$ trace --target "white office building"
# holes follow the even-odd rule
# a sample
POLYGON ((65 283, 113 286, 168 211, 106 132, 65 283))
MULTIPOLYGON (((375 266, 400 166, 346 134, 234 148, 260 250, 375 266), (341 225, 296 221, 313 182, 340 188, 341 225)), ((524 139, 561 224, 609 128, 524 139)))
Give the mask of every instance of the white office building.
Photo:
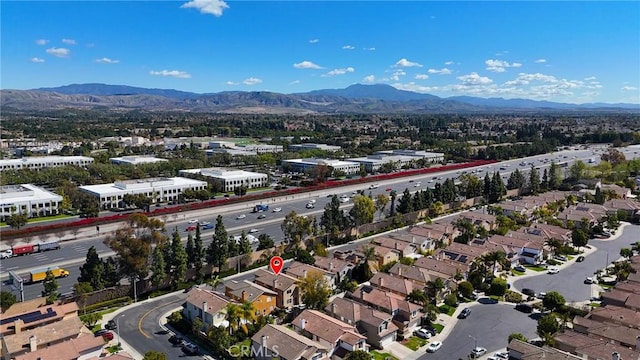
POLYGON ((387 151, 379 151, 372 155, 366 157, 352 158, 347 160, 363 164, 367 172, 373 173, 378 171, 383 164, 390 163, 394 163, 397 170, 405 166, 411 166, 416 160, 426 159, 427 161, 434 162, 442 161, 444 158, 444 153, 434 153, 422 151, 410 150, 391 150, 387 151))
POLYGON ((35 217, 55 215, 59 214, 59 209, 63 198, 61 196, 31 184, 24 184, 20 185, 8 185, 0 187, 0 218, 4 221, 9 216, 15 213, 23 213, 30 217, 35 217))
POLYGON ((248 188, 259 188, 268 186, 269 182, 269 178, 267 174, 246 171, 234 169, 214 168, 205 168, 203 169, 192 169, 180 170, 180 175, 187 176, 190 174, 197 174, 203 176, 212 178, 220 184, 224 192, 229 192, 242 185, 244 185, 248 188))
POLYGON ((211 141, 209 144, 209 149, 205 152, 209 155, 216 153, 227 153, 233 155, 255 155, 269 153, 277 153, 285 151, 282 145, 258 144, 236 145, 235 143, 228 141, 211 141))
POLYGON ((179 200, 180 196, 184 190, 191 189, 195 191, 207 189, 207 182, 180 177, 173 177, 171 178, 153 178, 133 180, 127 180, 108 184, 79 186, 80 189, 94 196, 99 199, 99 204, 102 209, 118 208, 124 207, 122 202, 124 194, 143 194, 157 202, 171 202, 179 200))
POLYGON ((348 175, 357 174, 360 169, 360 164, 352 161, 346 161, 331 159, 323 159, 307 158, 305 159, 296 159, 282 160, 282 166, 285 171, 292 172, 310 172, 314 167, 321 166, 327 166, 331 167, 335 170, 339 170, 348 175))
POLYGON ((136 165, 153 163, 162 162, 167 162, 167 159, 157 158, 153 156, 125 156, 121 157, 115 157, 109 159, 112 164, 125 164, 136 165))
POLYGON ((77 156, 38 156, 34 157, 26 157, 19 159, 6 159, 0 160, 0 171, 7 170, 11 170, 30 169, 34 170, 52 167, 65 166, 78 166, 85 167, 93 163, 94 161, 93 157, 77 156))
POLYGON ((340 146, 329 145, 325 144, 307 143, 302 144, 292 144, 288 146, 288 149, 293 151, 314 150, 321 150, 331 152, 335 152, 343 150, 340 146))
POLYGON ((375 154, 389 155, 393 156, 394 155, 408 156, 413 157, 417 159, 425 159, 432 162, 439 162, 444 160, 444 153, 440 153, 425 151, 418 150, 398 149, 393 150, 385 150, 376 152, 375 154))

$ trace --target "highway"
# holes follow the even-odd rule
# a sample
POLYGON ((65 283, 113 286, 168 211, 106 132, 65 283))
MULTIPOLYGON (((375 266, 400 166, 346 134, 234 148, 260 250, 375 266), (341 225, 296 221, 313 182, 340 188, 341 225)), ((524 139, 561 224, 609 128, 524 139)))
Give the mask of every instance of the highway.
MULTIPOLYGON (((253 235, 257 237, 260 233, 269 234, 277 244, 283 240, 283 234, 280 227, 285 215, 293 211, 299 214, 316 216, 318 221, 332 195, 352 195, 358 190, 374 196, 395 190, 400 196, 406 187, 412 192, 428 187, 432 187, 448 178, 456 178, 464 172, 473 173, 481 179, 487 173, 500 172, 505 181, 511 172, 518 168, 522 171, 529 171, 532 162, 541 171, 550 166, 551 161, 571 163, 576 160, 586 161, 593 158, 597 164, 603 147, 599 146, 590 149, 568 150, 501 162, 474 168, 455 170, 432 174, 415 176, 376 182, 377 188, 370 189, 366 184, 354 185, 294 195, 282 196, 269 200, 227 205, 209 209, 196 210, 184 213, 167 215, 160 217, 166 224, 166 230, 169 235, 176 226, 185 242, 188 234, 189 219, 215 224, 216 216, 222 215, 225 226, 230 235, 239 235, 243 229, 248 232, 252 229, 258 230, 253 235), (258 219, 259 214, 250 211, 258 203, 269 204, 270 210, 261 214, 267 215, 265 219, 258 219), (307 209, 306 204, 311 199, 316 200, 315 209, 307 209), (282 208, 281 212, 271 212, 276 207, 282 208), (240 219, 239 215, 246 216, 240 219)), ((107 226, 101 226, 101 233, 97 234, 93 227, 81 230, 81 234, 91 234, 87 236, 80 236, 78 240, 64 241, 60 250, 0 260, 0 279, 4 281, 8 278, 7 270, 13 270, 24 277, 29 271, 49 266, 60 266, 70 271, 70 277, 58 279, 61 294, 70 292, 79 275, 79 268, 84 262, 88 248, 94 245, 101 257, 109 257, 114 253, 102 243, 107 233, 116 229, 119 224, 111 224, 107 226)), ((25 299, 41 296, 42 284, 25 285, 25 299)), ((628 159, 639 157, 640 146, 620 148, 628 159)), ((203 230, 202 235, 205 246, 210 242, 213 230, 203 230)), ((341 206, 347 211, 353 205, 350 201, 341 206)))

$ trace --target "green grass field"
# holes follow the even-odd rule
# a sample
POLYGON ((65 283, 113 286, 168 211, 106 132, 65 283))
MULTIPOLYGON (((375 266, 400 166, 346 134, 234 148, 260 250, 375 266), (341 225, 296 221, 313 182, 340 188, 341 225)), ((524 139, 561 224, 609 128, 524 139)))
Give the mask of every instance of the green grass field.
POLYGON ((386 359, 398 360, 397 358, 393 356, 388 353, 381 353, 377 351, 373 350, 371 350, 370 353, 372 355, 372 359, 375 360, 388 360, 386 359))
POLYGON ((426 345, 427 341, 427 340, 414 336, 410 338, 405 342, 403 342, 403 345, 409 348, 414 351, 418 350, 422 346, 426 345))

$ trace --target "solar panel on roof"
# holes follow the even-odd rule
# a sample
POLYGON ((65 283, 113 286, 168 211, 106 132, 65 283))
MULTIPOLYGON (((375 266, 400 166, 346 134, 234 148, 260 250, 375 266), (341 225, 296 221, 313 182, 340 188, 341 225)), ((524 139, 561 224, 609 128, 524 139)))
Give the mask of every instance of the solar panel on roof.
POLYGON ((0 319, 0 325, 9 324, 7 323, 12 323, 17 320, 27 318, 31 316, 33 316, 37 314, 40 314, 40 311, 34 311, 32 312, 23 314, 15 316, 8 318, 0 319))

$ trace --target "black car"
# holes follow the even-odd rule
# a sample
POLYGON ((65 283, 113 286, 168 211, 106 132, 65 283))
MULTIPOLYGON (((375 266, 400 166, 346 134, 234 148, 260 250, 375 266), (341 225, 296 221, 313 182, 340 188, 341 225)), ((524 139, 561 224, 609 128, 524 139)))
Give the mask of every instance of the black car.
POLYGON ((515 309, 524 313, 531 313, 533 312, 533 308, 531 305, 525 304, 517 304, 515 307, 515 309))
POLYGON ((471 312, 469 308, 464 308, 460 314, 458 316, 459 319, 463 319, 467 318, 470 314, 471 312))
POLYGON ((528 296, 535 296, 535 291, 531 289, 527 288, 523 288, 525 289, 522 289, 522 293, 528 296))
POLYGON ((106 329, 101 329, 99 330, 98 330, 94 332, 94 336, 97 337, 101 336, 106 333, 110 331, 106 329))
POLYGON ((113 320, 109 320, 105 326, 105 329, 109 330, 113 330, 117 329, 117 325, 115 321, 113 320))
POLYGON ((174 335, 173 335, 169 338, 169 342, 175 346, 178 346, 182 344, 183 340, 180 336, 174 335))
POLYGON ((579 255, 576 259, 576 262, 581 262, 585 260, 585 257, 581 255, 580 257, 579 255))

